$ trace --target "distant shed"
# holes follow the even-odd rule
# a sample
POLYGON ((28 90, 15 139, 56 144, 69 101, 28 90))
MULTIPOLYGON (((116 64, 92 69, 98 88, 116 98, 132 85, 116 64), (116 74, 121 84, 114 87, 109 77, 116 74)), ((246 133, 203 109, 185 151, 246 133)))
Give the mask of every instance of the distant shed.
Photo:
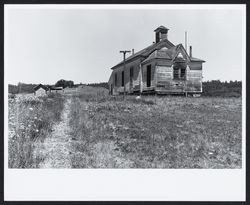
POLYGON ((50 93, 53 92, 51 93, 56 92, 54 93, 60 92, 64 92, 64 88, 62 87, 49 86, 49 89, 50 93))
POLYGON ((38 85, 33 88, 34 92, 34 95, 38 96, 42 96, 47 94, 47 91, 50 89, 48 87, 41 84, 38 85))

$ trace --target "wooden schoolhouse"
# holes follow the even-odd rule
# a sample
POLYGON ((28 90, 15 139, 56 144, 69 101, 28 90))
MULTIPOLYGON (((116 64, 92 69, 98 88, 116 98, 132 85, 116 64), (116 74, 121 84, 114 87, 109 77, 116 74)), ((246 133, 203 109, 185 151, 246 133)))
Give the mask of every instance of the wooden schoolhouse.
POLYGON ((154 30, 155 34, 155 42, 151 45, 129 56, 123 61, 112 67, 112 72, 108 82, 110 94, 114 95, 124 93, 132 94, 133 93, 146 93, 169 94, 197 94, 202 93, 202 66, 205 61, 192 56, 192 47, 190 46, 189 54, 182 44, 174 45, 168 38, 168 33, 169 29, 163 26, 161 26, 154 30))

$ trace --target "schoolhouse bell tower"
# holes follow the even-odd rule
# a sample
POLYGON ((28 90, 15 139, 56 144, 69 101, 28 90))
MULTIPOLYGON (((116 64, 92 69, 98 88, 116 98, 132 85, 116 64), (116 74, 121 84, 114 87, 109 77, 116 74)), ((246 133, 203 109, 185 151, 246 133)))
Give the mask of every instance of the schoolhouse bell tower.
POLYGON ((158 27, 158 28, 154 30, 155 34, 155 42, 157 43, 164 39, 168 39, 168 31, 169 29, 163 26, 162 26, 158 27))

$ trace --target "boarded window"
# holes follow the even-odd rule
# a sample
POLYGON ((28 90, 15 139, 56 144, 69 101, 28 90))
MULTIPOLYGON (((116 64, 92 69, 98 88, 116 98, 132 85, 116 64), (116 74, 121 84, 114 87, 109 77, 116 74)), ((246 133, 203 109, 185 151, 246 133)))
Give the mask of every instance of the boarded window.
POLYGON ((187 69, 183 69, 182 67, 181 71, 180 75, 181 73, 180 78, 185 78, 186 71, 185 73, 185 70, 187 69))
POLYGON ((124 71, 122 71, 122 86, 124 86, 124 71))
POLYGON ((151 85, 151 65, 148 65, 147 68, 147 87, 150 87, 151 85))
POLYGON ((174 71, 173 75, 174 73, 173 77, 174 75, 174 79, 179 79, 179 69, 178 68, 174 68, 173 73, 174 71))
POLYGON ((130 79, 132 79, 134 74, 134 70, 132 66, 130 69, 130 79))
POLYGON ((174 79, 185 80, 186 76, 186 65, 182 63, 176 63, 173 68, 173 75, 174 79))
POLYGON ((117 73, 115 73, 115 86, 117 86, 117 73))

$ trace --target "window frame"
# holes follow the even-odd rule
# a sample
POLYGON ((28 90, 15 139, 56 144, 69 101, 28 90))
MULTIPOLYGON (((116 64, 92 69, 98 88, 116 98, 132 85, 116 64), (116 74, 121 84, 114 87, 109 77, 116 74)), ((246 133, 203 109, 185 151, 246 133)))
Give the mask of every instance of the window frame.
POLYGON ((186 68, 174 68, 173 66, 173 80, 186 80, 187 70, 186 68), (184 73, 183 71, 184 69, 184 73))
POLYGON ((115 83, 114 81, 115 86, 117 86, 118 78, 117 80, 118 76, 117 78, 117 73, 115 73, 115 83))
POLYGON ((173 79, 175 80, 179 80, 179 75, 180 77, 179 72, 179 68, 173 68, 173 79))
POLYGON ((152 78, 152 65, 150 64, 146 66, 146 83, 147 87, 151 87, 152 86, 151 82, 152 78))
POLYGON ((134 75, 134 67, 132 67, 134 66, 130 67, 130 79, 133 79, 134 75))
POLYGON ((125 83, 124 80, 125 82, 124 75, 124 71, 122 71, 121 74, 121 85, 123 88, 125 83))
POLYGON ((186 79, 186 69, 182 68, 180 68, 180 79, 186 79), (184 73, 183 71, 184 69, 184 73))

